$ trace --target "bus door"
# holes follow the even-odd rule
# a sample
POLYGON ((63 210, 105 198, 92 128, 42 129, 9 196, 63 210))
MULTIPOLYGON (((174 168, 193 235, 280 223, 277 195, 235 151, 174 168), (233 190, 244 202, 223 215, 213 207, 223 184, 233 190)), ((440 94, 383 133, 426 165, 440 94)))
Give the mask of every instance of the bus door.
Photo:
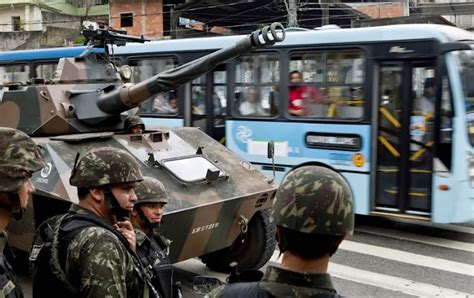
POLYGON ((225 119, 227 98, 226 75, 226 64, 220 64, 217 68, 194 80, 191 85, 192 111, 191 126, 201 128, 204 132, 223 144, 225 143, 225 119))
POLYGON ((377 108, 378 112, 376 156, 375 212, 385 212, 429 217, 431 213, 431 194, 433 159, 435 98, 435 59, 420 61, 403 61, 383 62, 379 63, 378 104, 377 108))

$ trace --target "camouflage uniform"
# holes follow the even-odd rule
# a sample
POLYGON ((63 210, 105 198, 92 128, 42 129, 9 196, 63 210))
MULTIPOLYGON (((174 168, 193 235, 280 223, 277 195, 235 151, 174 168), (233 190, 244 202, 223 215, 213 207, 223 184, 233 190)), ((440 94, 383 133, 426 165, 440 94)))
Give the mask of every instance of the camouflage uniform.
MULTIPOLYGON (((148 297, 153 290, 148 277, 136 254, 130 252, 122 241, 112 232, 113 228, 111 224, 109 229, 99 226, 85 227, 69 241, 66 251, 62 253, 59 248, 59 262, 63 262, 61 256, 65 255, 62 267, 69 283, 77 291, 75 296, 82 297, 148 297)), ((84 188, 106 186, 118 183, 138 182, 143 179, 137 163, 125 150, 105 147, 91 150, 84 155, 74 166, 70 180, 71 185, 84 188)), ((70 209, 69 214, 88 214, 100 220, 105 222, 104 218, 100 218, 92 212, 74 204, 70 209)))
MULTIPOLYGON (((76 296, 80 297, 144 297, 144 286, 146 279, 138 259, 130 254, 119 239, 110 231, 101 227, 88 227, 83 229, 72 239, 67 247, 65 266, 65 272, 68 277, 70 283, 80 289, 76 296)), ((70 213, 89 214, 93 213, 77 205, 73 205, 70 210, 70 213)))
MULTIPOLYGON (((12 214, 21 216, 23 212, 17 193, 20 187, 34 172, 39 170, 45 166, 45 162, 42 155, 32 140, 24 133, 15 129, 5 128, 0 128, 0 193, 7 193, 12 201, 10 206, 6 206, 6 208, 12 208, 12 214)), ((10 265, 6 259, 3 253, 7 240, 7 233, 4 231, 0 231, 0 297, 23 297, 21 287, 10 265)))
MULTIPOLYGON (((345 180, 338 174, 326 168, 314 166, 305 166, 296 169, 288 174, 282 182, 275 197, 270 215, 270 221, 279 226, 304 233, 340 236, 352 233, 354 225, 354 215, 351 189, 345 180)), ((211 293, 210 297, 338 297, 332 283, 330 275, 326 273, 307 273, 290 271, 278 266, 269 265, 261 282, 247 283, 235 283, 216 289, 211 293)))
POLYGON ((173 271, 168 256, 168 252, 170 241, 161 235, 156 230, 144 216, 139 209, 141 204, 152 203, 160 203, 167 204, 168 200, 166 192, 162 183, 156 179, 151 177, 144 177, 144 181, 139 184, 135 189, 138 200, 134 207, 140 215, 142 222, 150 225, 151 231, 148 235, 137 227, 135 228, 137 243, 137 253, 143 264, 149 272, 152 277, 153 286, 157 289, 161 297, 173 297, 173 271))

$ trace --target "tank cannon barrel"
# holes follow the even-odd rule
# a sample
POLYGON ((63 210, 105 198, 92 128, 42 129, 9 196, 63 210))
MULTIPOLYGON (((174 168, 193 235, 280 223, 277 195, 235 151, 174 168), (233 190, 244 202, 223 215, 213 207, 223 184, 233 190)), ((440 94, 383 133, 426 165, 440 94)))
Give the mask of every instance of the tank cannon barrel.
POLYGON ((143 81, 136 84, 125 84, 121 87, 102 94, 97 104, 100 110, 109 114, 117 114, 135 107, 152 96, 164 91, 168 91, 176 88, 181 85, 191 81, 211 70, 221 63, 257 48, 265 48, 285 39, 285 32, 283 26, 279 23, 274 23, 271 25, 257 30, 233 45, 222 49, 170 70, 162 72, 143 81))

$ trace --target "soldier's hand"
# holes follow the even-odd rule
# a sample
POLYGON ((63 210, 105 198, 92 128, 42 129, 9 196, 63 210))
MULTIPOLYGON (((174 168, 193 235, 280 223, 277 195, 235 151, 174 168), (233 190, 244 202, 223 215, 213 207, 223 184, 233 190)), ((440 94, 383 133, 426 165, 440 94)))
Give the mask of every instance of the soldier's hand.
POLYGON ((130 246, 133 251, 136 251, 136 237, 132 224, 128 221, 120 221, 115 224, 114 223, 114 228, 122 234, 127 240, 130 246))

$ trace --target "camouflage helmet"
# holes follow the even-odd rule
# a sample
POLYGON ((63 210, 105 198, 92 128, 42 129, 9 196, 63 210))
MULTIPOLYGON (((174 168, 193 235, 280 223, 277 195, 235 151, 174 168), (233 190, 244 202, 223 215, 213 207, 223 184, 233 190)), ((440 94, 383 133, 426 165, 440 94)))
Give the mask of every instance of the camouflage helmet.
POLYGON ((75 164, 70 179, 70 184, 77 187, 84 188, 96 186, 100 186, 119 183, 140 182, 143 178, 138 164, 132 156, 122 149, 110 147, 102 147, 100 148, 92 149, 82 156, 75 164))
POLYGON ((43 168, 46 164, 41 153, 36 145, 28 135, 21 131, 10 128, 0 128, 0 192, 14 192, 18 190, 25 179, 31 176, 31 174, 43 168))
POLYGON ((132 127, 140 125, 141 126, 143 131, 145 130, 145 126, 143 121, 142 120, 139 116, 130 116, 132 117, 128 117, 124 122, 124 130, 125 132, 129 132, 132 127))
POLYGON ((354 213, 352 196, 352 192, 348 184, 341 175, 327 168, 316 166, 303 166, 292 171, 284 178, 278 189, 275 197, 270 215, 270 221, 275 224, 304 233, 333 235, 338 236, 347 234, 351 234, 354 228, 354 213))
POLYGON ((142 182, 138 184, 135 188, 135 192, 137 196, 138 200, 135 204, 136 205, 144 203, 164 203, 164 204, 168 203, 168 199, 164 185, 158 180, 154 178, 150 177, 144 177, 142 182))

